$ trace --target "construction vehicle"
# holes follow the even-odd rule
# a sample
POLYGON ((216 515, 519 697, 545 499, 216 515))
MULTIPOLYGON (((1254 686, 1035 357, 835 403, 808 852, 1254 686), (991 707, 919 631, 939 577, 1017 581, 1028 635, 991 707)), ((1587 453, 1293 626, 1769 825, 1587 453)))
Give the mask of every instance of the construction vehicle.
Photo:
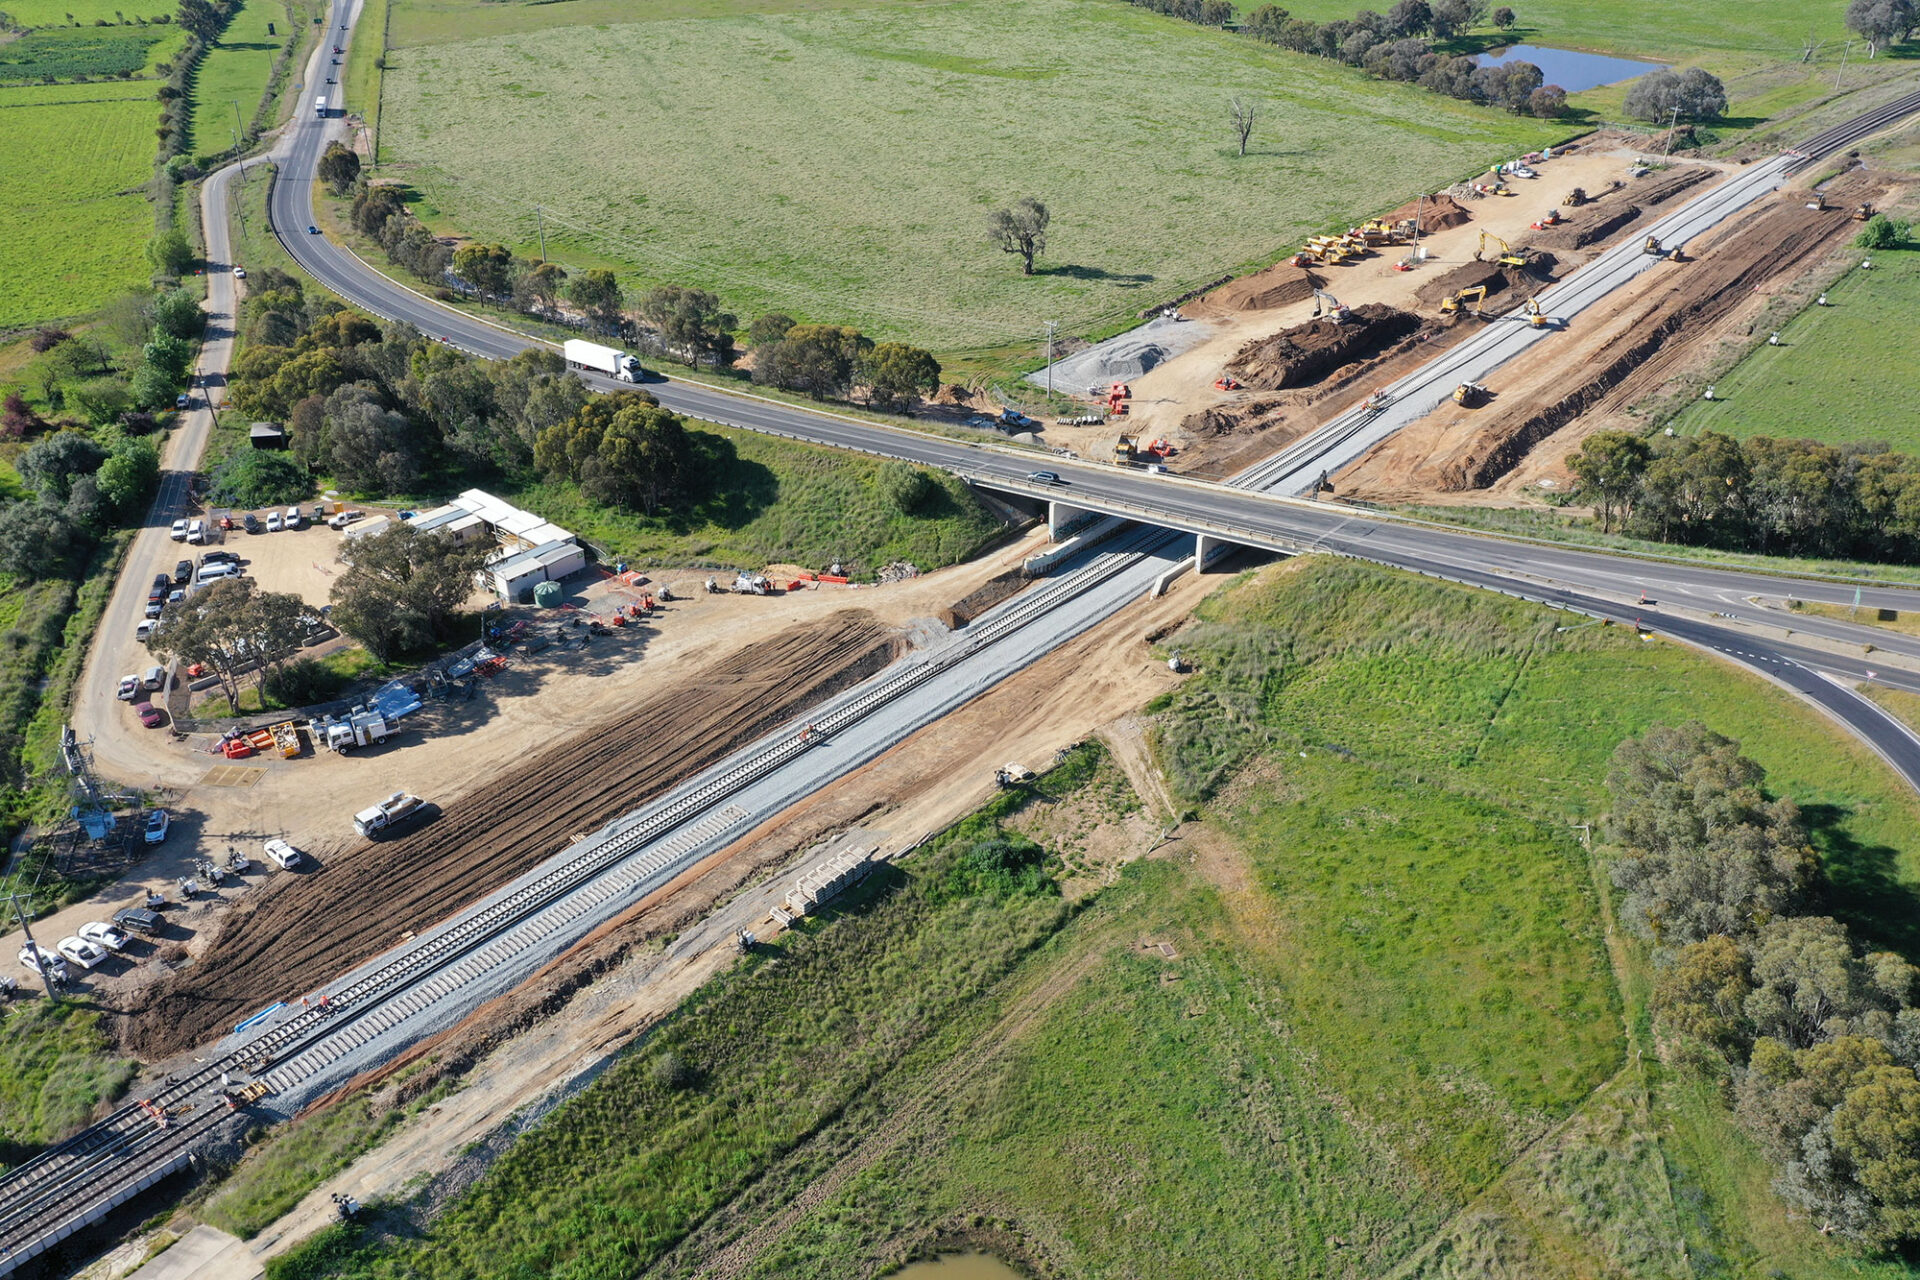
POLYGON ((1566 207, 1580 207, 1590 202, 1590 198, 1583 188, 1575 187, 1563 198, 1562 205, 1566 207))
POLYGON ((1453 394, 1453 400, 1458 405, 1469 408, 1483 401, 1487 394, 1487 388, 1482 384, 1468 381, 1458 385, 1453 394))
POLYGON ((1138 455, 1138 436, 1128 435, 1119 435, 1115 448, 1115 462, 1122 465, 1130 464, 1136 460, 1138 455))
POLYGON ((1524 305, 1525 314, 1530 326, 1537 329, 1547 327, 1549 320, 1538 301, 1533 298, 1528 298, 1524 305))
POLYGON ((1528 266, 1528 262, 1521 252, 1517 252, 1503 239, 1488 232, 1480 232, 1478 246, 1473 256, 1475 261, 1483 261, 1488 260, 1485 256, 1489 242, 1498 247, 1499 253, 1490 260, 1502 266, 1523 267, 1528 266))
POLYGON ((1123 382, 1113 382, 1106 393, 1106 411, 1109 416, 1121 416, 1129 413, 1127 401, 1131 398, 1130 386, 1123 382))
POLYGON ((1663 246, 1660 240, 1656 236, 1648 235, 1643 245, 1643 252, 1651 256, 1662 257, 1674 262, 1686 261, 1681 246, 1677 244, 1670 247, 1663 246))
POLYGON ((1453 314, 1458 312, 1470 301, 1473 306, 1472 314, 1479 316, 1489 289, 1485 284, 1464 289, 1443 298, 1438 306, 1441 314, 1453 314))
POLYGON ((355 829, 362 837, 374 839, 420 813, 426 808, 422 799, 403 791, 396 791, 375 805, 356 813, 353 821, 355 829))
POLYGON ((1330 294, 1316 288, 1312 291, 1315 302, 1313 317, 1318 318, 1323 314, 1323 309, 1330 319, 1336 325, 1345 323, 1349 315, 1349 309, 1330 294))
POLYGON ((1530 224, 1532 230, 1545 230, 1559 225, 1564 221, 1557 208, 1550 208, 1540 219, 1530 224))
POLYGON ((376 745, 392 734, 398 726, 380 713, 363 706, 355 706, 347 715, 339 717, 328 716, 311 722, 309 727, 317 743, 343 755, 356 747, 376 745))
POLYGON ((1856 207, 1851 216, 1854 221, 1867 221, 1874 216, 1874 208, 1871 202, 1865 202, 1856 207))

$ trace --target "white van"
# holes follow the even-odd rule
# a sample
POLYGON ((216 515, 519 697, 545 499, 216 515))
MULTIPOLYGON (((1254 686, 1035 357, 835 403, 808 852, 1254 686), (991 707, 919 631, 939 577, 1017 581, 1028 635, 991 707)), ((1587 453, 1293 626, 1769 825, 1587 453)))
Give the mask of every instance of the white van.
POLYGON ((189 523, 185 540, 192 544, 205 544, 205 526, 203 521, 196 519, 189 523))
POLYGON ((161 689, 166 682, 166 673, 163 667, 156 665, 147 669, 142 678, 144 688, 150 691, 156 691, 161 689))
POLYGON ((199 582, 203 584, 239 575, 241 571, 238 565, 223 561, 203 565, 199 571, 199 582))

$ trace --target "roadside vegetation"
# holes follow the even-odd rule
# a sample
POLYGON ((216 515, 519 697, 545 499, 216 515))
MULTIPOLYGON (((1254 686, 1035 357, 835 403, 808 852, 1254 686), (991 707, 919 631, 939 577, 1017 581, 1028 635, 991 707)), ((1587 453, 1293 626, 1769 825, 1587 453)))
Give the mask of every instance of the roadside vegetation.
POLYGON ((14 1167, 44 1144, 61 1139, 90 1120, 95 1106, 118 1095, 133 1075, 134 1063, 111 1055, 108 1040, 98 1027, 99 1012, 70 1001, 55 1005, 41 998, 10 1004, 0 1028, 0 1166, 14 1167))
POLYGON ((431 1220, 392 1205, 368 1232, 335 1230, 286 1258, 274 1275, 410 1276, 696 1272, 731 1242, 747 1276, 824 1277, 882 1271, 938 1247, 979 1246, 1065 1274, 1553 1277, 1596 1274, 1679 1275, 1709 1256, 1742 1274, 1885 1278, 1908 1272, 1794 1214, 1767 1185, 1779 1170, 1685 1054, 1663 1060, 1647 1004, 1666 954, 1635 936, 1662 877, 1630 874, 1635 827, 1592 825, 1631 808, 1607 783, 1618 743, 1697 716, 1765 767, 1763 809, 1817 878, 1821 908, 1867 948, 1914 949, 1911 902, 1920 878, 1920 803, 1866 753, 1779 690, 1691 652, 1500 598, 1349 563, 1308 561, 1275 568, 1215 595, 1178 641, 1197 674, 1150 709, 1162 762, 1187 822, 1165 856, 1114 868, 1077 903, 1053 896, 1062 850, 1022 815, 1077 804, 1076 841, 1132 812, 1113 761, 1094 744, 1028 788, 1016 787, 830 913, 702 991, 597 1082, 522 1138, 480 1183, 431 1220))

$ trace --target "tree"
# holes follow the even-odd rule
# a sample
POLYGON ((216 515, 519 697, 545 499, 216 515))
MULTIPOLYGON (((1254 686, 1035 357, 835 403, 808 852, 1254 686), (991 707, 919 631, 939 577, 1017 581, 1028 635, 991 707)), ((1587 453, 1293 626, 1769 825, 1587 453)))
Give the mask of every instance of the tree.
POLYGON ((573 417, 542 432, 534 451, 536 465, 551 475, 572 479, 592 500, 642 510, 650 514, 679 493, 691 474, 692 450, 682 420, 643 391, 620 391, 588 400, 573 417))
POLYGON ((870 389, 873 406, 884 410, 898 409, 908 412, 919 396, 938 390, 941 368, 932 354, 922 349, 898 343, 879 343, 867 356, 863 363, 862 375, 870 389))
POLYGON ((121 442, 93 475, 102 499, 123 519, 136 515, 157 486, 160 468, 159 450, 152 442, 142 439, 129 439, 121 442))
POLYGON ((705 363, 724 365, 731 363, 733 348, 732 330, 737 324, 736 316, 724 310, 718 297, 704 290, 674 285, 652 287, 641 299, 637 309, 641 319, 659 332, 668 349, 690 367, 705 363))
POLYGON ((489 549, 481 543, 462 545, 444 531, 424 533, 408 523, 395 526, 345 542, 340 553, 347 566, 330 588, 331 619, 342 631, 360 641, 382 663, 405 649, 424 646, 445 634, 458 608, 475 592, 475 576, 484 566, 489 549))
POLYGON ((65 514, 61 504, 40 500, 17 501, 0 508, 0 570, 26 582, 74 576, 92 547, 92 536, 86 528, 74 524, 65 514))
POLYGON ((63 430, 36 443, 19 456, 14 465, 22 479, 44 499, 64 504, 75 478, 96 472, 107 457, 107 451, 85 434, 71 430, 63 430))
POLYGON ((754 381, 802 392, 821 399, 845 397, 855 375, 873 344, 855 329, 843 326, 800 324, 790 328, 782 340, 756 350, 754 381))
POLYGON ((1625 893, 1621 914, 1631 930, 1667 946, 1683 946, 1718 933, 1740 938, 1798 905, 1809 887, 1816 864, 1796 808, 1790 800, 1767 801, 1759 789, 1765 770, 1738 752, 1739 744, 1693 722, 1677 727, 1653 725, 1643 737, 1624 740, 1615 751, 1606 784, 1614 802, 1607 833, 1620 850, 1611 877, 1625 893))
MULTIPOLYGON (((168 377, 164 371, 144 362, 136 370, 124 389, 131 404, 145 410, 171 409, 174 404, 178 379, 168 377)), ((101 380, 112 385, 119 385, 111 380, 101 380)))
POLYGON ((193 343, 187 339, 163 333, 158 333, 143 346, 143 360, 177 383, 184 377, 196 352, 193 343))
POLYGON ((1430 29, 1437 39, 1449 39, 1468 30, 1472 22, 1472 12, 1467 0, 1435 0, 1430 10, 1430 29))
POLYGON ((1386 34, 1395 39, 1424 35, 1431 27, 1432 13, 1427 0, 1397 0, 1386 15, 1386 34))
POLYGON ((1628 92, 1623 105, 1626 113, 1636 119, 1663 124, 1675 118, 1696 121, 1711 121, 1724 114, 1727 103, 1724 87, 1717 78, 1700 68, 1689 68, 1681 72, 1660 68, 1641 77, 1628 92))
POLYGON ((1878 49, 1905 40, 1917 23, 1913 0, 1851 0, 1845 14, 1846 26, 1868 41, 1870 57, 1875 55, 1878 49))
POLYGON ((1920 1081, 1910 1069, 1886 1064, 1874 1069, 1852 1087, 1832 1114, 1832 1139, 1834 1150, 1850 1168, 1860 1187, 1872 1198, 1873 1210, 1868 1228, 1863 1234, 1869 1243, 1884 1248, 1920 1237, 1920 1081))
POLYGON ((536 262, 523 272, 516 283, 516 298, 531 304, 528 309, 554 310, 569 275, 559 264, 550 262, 536 262))
POLYGON ((1611 532, 1616 511, 1624 519, 1629 512, 1653 453, 1643 437, 1624 431, 1598 431, 1589 436, 1580 449, 1568 459, 1568 467, 1578 481, 1581 493, 1589 496, 1599 506, 1603 521, 1603 532, 1611 532))
POLYGON ((5 397, 4 406, 0 408, 0 437, 17 440, 42 428, 44 424, 19 392, 10 392, 5 397))
POLYGON ((173 289, 159 294, 146 308, 147 318, 154 329, 173 338, 190 339, 198 337, 204 328, 206 316, 198 300, 184 289, 173 289))
POLYGON ((179 0, 177 19, 178 24, 198 38, 202 44, 213 44, 226 24, 226 17, 222 10, 207 0, 179 0))
POLYGON ((1671 964, 1660 971, 1651 1004, 1656 1017, 1671 1031, 1698 1040, 1728 1055, 1736 1052, 1751 1039, 1751 1025, 1744 1011, 1744 1003, 1753 990, 1746 957, 1739 945, 1724 935, 1716 934, 1682 948, 1671 964))
POLYGON ((1275 44, 1281 43, 1281 36, 1290 18, 1289 11, 1274 4, 1262 4, 1242 20, 1242 30, 1259 40, 1275 44))
POLYGON ((928 470, 902 462, 889 462, 884 464, 876 478, 876 486, 892 507, 903 514, 911 515, 920 510, 942 490, 938 481, 928 470))
POLYGON ((1826 1038, 1846 1034, 1851 1020, 1879 1005, 1882 997, 1873 984, 1869 970, 1855 954, 1846 926, 1827 917, 1786 917, 1765 925, 1757 935, 1750 959, 1754 988, 1742 1006, 1757 1033, 1796 1047, 1811 1047, 1826 1038))
POLYGON ((1906 241, 1911 231, 1909 224, 1888 218, 1885 214, 1877 213, 1870 218, 1857 236, 1854 242, 1857 247, 1872 250, 1889 250, 1901 247, 1906 241))
POLYGON ((344 195, 359 178, 361 167, 360 159, 354 150, 338 142, 332 142, 326 148, 319 162, 317 172, 320 179, 325 182, 336 196, 344 195))
POLYGON ((195 264, 196 256, 192 245, 183 232, 176 228, 160 233, 149 243, 148 250, 150 261, 161 274, 170 277, 179 277, 187 274, 195 264))
POLYGON ((409 418, 384 406, 376 390, 356 384, 342 387, 328 397, 326 413, 327 457, 336 479, 347 489, 373 493, 404 491, 418 477, 417 434, 409 418))
POLYGON ((97 427, 112 424, 124 413, 134 406, 134 401, 127 385, 117 378, 103 377, 88 380, 71 389, 70 393, 73 401, 85 415, 89 423, 97 427))
MULTIPOLYGON (((1229 100, 1229 115, 1232 128, 1238 144, 1238 155, 1245 157, 1249 139, 1257 117, 1258 105, 1253 99, 1235 97, 1229 100)), ((1403 2, 1419 3, 1419 0, 1403 0, 1403 2)))
POLYGON ((1556 119, 1565 115, 1567 110, 1567 93, 1562 87, 1555 85, 1544 85, 1533 90, 1526 101, 1529 115, 1543 119, 1556 119))
POLYGON ((1499 6, 1492 11, 1491 20, 1494 26, 1503 31, 1509 30, 1517 23, 1517 16, 1511 7, 1499 6))
POLYGON ((567 297, 583 311, 600 331, 609 333, 617 331, 621 323, 623 299, 621 290, 614 273, 606 269, 592 269, 571 278, 567 286, 567 297))
POLYGON ((218 581, 188 596, 184 602, 170 607, 147 641, 151 651, 186 664, 202 664, 218 681, 234 708, 238 708, 241 677, 251 669, 258 681, 300 646, 316 620, 311 608, 296 594, 261 592, 251 578, 237 577, 218 581))
POLYGON ((1050 220, 1050 213, 1046 206, 1032 197, 1023 197, 1011 207, 997 210, 989 217, 989 238, 1005 252, 1020 255, 1024 275, 1034 275, 1033 262, 1035 257, 1045 251, 1047 230, 1050 220))
POLYGON ((276 450, 242 449, 214 468, 207 494, 208 502, 224 506, 251 508, 291 504, 308 496, 313 491, 313 482, 306 465, 290 453, 276 450))
POLYGON ((469 244, 458 249, 453 253, 452 265, 455 273, 482 294, 498 297, 509 295, 511 290, 513 261, 511 252, 507 247, 497 244, 469 244))
POLYGON ((770 312, 757 317, 749 329, 748 338, 749 348, 756 349, 783 340, 796 323, 793 317, 779 312, 770 312))

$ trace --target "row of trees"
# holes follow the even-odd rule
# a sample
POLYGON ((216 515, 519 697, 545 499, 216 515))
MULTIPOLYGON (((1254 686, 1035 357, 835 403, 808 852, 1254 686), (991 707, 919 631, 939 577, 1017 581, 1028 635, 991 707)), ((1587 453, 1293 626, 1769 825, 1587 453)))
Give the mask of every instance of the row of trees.
POLYGON ((748 335, 754 360, 753 375, 755 382, 826 399, 845 398, 856 384, 867 387, 871 404, 879 409, 906 411, 920 397, 937 390, 942 368, 928 351, 898 343, 876 343, 851 327, 797 323, 785 313, 770 313, 756 319, 748 335))
POLYGON ((34 493, 0 506, 0 570, 24 582, 78 577, 103 533, 139 515, 158 478, 159 454, 151 441, 108 426, 92 434, 66 429, 38 441, 19 456, 14 466, 34 493))
POLYGON ((1910 39, 1916 27, 1920 27, 1920 11, 1916 11, 1913 0, 1851 0, 1845 15, 1846 26, 1867 40, 1870 58, 1880 50, 1910 39))
POLYGON ((1782 554, 1809 554, 1906 561, 1920 554, 1920 458, 1892 452, 1880 443, 1832 445, 1807 440, 1739 439, 1713 432, 1653 440, 1629 432, 1603 431, 1591 435, 1569 462, 1581 496, 1594 505, 1605 532, 1618 527, 1637 535, 1662 541, 1782 554))
POLYGON ((1730 1075, 1736 1116, 1779 1166, 1776 1190, 1827 1230, 1875 1247, 1892 1248, 1920 1239, 1920 1010, 1920 970, 1895 953, 1859 949, 1843 923, 1811 911, 1819 885, 1818 870, 1801 814, 1790 800, 1766 797, 1764 769, 1739 753, 1739 744, 1694 724, 1657 727, 1618 746, 1607 782, 1613 803, 1607 834, 1618 850, 1611 876, 1624 893, 1622 922, 1655 945, 1658 978, 1651 1005, 1662 1037, 1730 1075))

